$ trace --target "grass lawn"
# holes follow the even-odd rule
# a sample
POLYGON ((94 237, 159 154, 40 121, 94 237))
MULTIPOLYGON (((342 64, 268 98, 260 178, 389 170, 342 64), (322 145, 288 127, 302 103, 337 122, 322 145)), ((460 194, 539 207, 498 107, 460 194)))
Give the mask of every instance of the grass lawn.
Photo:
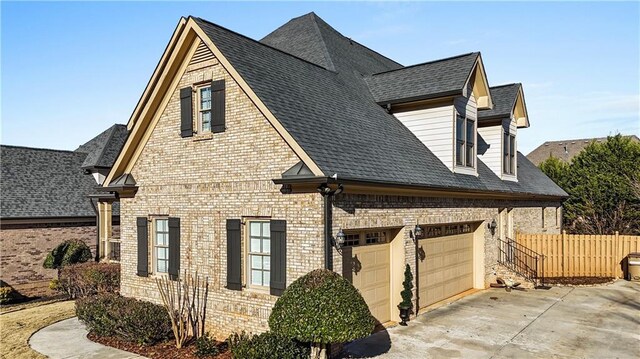
POLYGON ((26 305, 23 307, 12 307, 11 310, 3 310, 0 314, 0 358, 46 358, 33 350, 28 346, 28 340, 33 333, 41 328, 58 321, 69 318, 75 315, 74 301, 64 301, 46 304, 42 304, 37 306, 31 305, 26 305))

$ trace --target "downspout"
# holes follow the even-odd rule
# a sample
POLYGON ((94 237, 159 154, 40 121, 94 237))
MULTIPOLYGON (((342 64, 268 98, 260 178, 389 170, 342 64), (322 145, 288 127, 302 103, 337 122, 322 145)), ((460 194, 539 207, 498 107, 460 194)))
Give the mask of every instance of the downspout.
POLYGON ((332 244, 333 240, 332 235, 332 218, 333 194, 327 194, 323 196, 324 198, 324 221, 325 253, 325 269, 333 271, 333 248, 332 244))
POLYGON ((416 299, 416 307, 415 314, 417 317, 419 310, 420 306, 419 305, 419 259, 419 242, 417 237, 414 232, 415 254, 415 277, 416 299))

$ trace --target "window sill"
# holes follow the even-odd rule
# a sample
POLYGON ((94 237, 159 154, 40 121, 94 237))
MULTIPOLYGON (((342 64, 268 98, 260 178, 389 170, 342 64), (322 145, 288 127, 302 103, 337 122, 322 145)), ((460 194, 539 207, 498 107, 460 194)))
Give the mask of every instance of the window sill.
POLYGON ((472 175, 477 177, 478 175, 476 168, 457 165, 454 169, 453 172, 459 174, 472 175))
POLYGON ((213 133, 209 132, 205 132, 207 133, 198 134, 194 134, 192 138, 192 139, 194 142, 210 140, 213 139, 213 133))

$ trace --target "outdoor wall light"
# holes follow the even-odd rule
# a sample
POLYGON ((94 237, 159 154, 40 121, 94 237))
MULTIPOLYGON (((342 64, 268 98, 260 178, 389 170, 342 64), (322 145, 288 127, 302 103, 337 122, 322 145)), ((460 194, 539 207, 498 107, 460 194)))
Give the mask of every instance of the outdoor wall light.
POLYGON ((423 228, 418 225, 420 224, 416 224, 416 225, 414 229, 414 235, 416 239, 417 239, 421 238, 424 234, 423 228))
POLYGON ((494 236, 496 231, 497 225, 495 218, 494 220, 493 218, 491 222, 487 224, 488 228, 490 231, 492 236, 494 236))
POLYGON ((344 244, 346 236, 342 229, 340 228, 334 239, 333 244, 335 248, 339 251, 344 244))

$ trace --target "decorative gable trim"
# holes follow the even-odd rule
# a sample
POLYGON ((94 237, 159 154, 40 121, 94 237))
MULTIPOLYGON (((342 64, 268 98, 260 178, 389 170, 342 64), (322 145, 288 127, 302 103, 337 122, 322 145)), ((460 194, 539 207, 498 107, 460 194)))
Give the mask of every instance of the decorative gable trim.
POLYGON ((470 87, 473 95, 476 99, 476 101, 478 110, 493 108, 493 102, 491 96, 489 85, 480 53, 479 53, 475 63, 467 79, 463 88, 463 95, 468 97, 472 94, 467 92, 470 87))
POLYGON ((518 93, 512 111, 512 115, 516 122, 518 128, 526 128, 530 127, 530 124, 523 91, 523 87, 519 85, 518 93))
POLYGON ((127 125, 131 133, 104 183, 109 184, 115 178, 125 173, 130 173, 174 92, 177 88, 181 75, 186 69, 201 43, 205 44, 218 60, 223 67, 238 84, 278 133, 295 153, 316 176, 324 175, 318 166, 286 130, 235 69, 192 18, 187 19, 181 18, 175 31, 157 67, 127 125))

